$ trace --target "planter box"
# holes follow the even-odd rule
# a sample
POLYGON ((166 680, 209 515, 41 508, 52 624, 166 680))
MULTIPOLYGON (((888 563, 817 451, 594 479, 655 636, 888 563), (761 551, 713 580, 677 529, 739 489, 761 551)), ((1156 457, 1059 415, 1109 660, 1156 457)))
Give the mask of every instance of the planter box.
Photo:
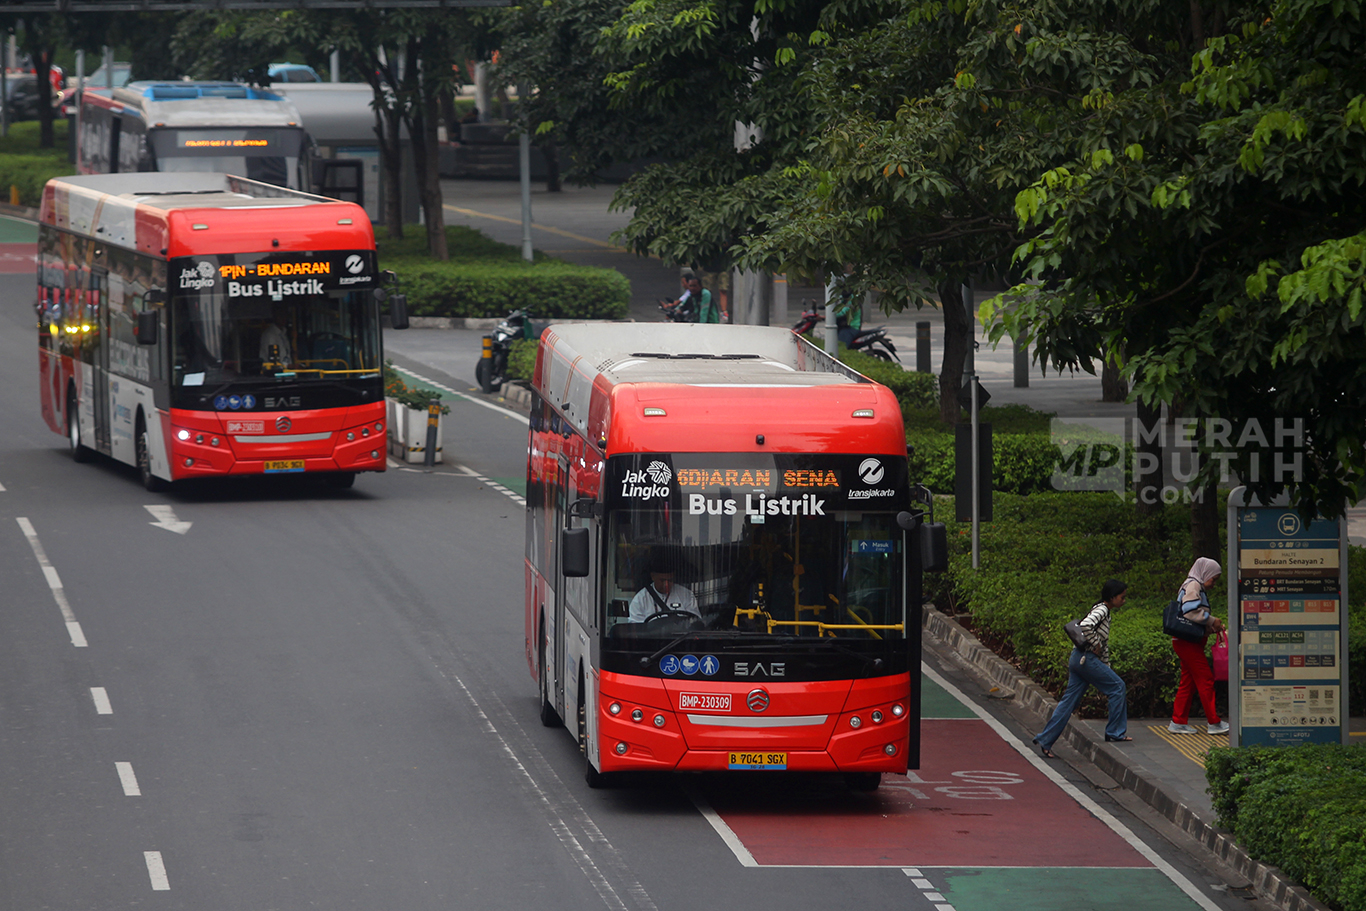
MULTIPOLYGON (((386 402, 389 431, 388 435, 389 453, 396 458, 407 463, 425 464, 428 413, 424 410, 411 409, 391 398, 386 398, 386 402)), ((435 462, 441 464, 443 451, 442 442, 444 426, 444 416, 438 416, 435 462)))

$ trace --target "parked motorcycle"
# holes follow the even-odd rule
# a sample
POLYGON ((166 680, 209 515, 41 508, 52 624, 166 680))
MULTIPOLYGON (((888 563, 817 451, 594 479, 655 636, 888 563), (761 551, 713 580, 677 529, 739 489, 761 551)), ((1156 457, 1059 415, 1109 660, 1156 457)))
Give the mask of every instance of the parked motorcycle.
POLYGON ((480 357, 476 367, 476 377, 483 392, 488 393, 499 392, 506 381, 508 357, 513 342, 522 339, 539 338, 546 324, 533 321, 529 310, 524 308, 513 311, 501 320, 490 335, 484 337, 490 340, 491 357, 480 357))
MULTIPOLYGON (((886 335, 885 327, 881 326, 868 329, 855 330, 850 328, 845 317, 839 316, 836 321, 840 340, 851 350, 858 351, 883 360, 900 362, 894 343, 886 335)), ((823 326, 825 318, 825 307, 811 306, 803 312, 793 329, 798 335, 806 335, 823 326)))

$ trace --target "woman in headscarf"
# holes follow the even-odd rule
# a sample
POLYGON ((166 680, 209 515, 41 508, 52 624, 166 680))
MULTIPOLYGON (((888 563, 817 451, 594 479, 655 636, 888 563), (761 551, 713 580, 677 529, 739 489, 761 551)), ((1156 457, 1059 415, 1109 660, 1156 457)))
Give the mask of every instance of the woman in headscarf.
POLYGON ((1195 561, 1178 595, 1185 618, 1207 629, 1206 637, 1197 643, 1173 638, 1173 648, 1179 659, 1181 668, 1178 688, 1174 699, 1172 719, 1168 728, 1171 733, 1197 733, 1197 729, 1188 723, 1193 693, 1198 692, 1207 720, 1207 733, 1224 735, 1229 729, 1228 723, 1220 719, 1216 709, 1213 671, 1206 657, 1205 646, 1209 632, 1218 633, 1224 629, 1222 622, 1209 611, 1208 589, 1222 573, 1219 563, 1203 556, 1195 561))
POLYGON ((1082 698, 1088 686, 1093 686, 1108 697, 1108 717, 1105 735, 1106 742, 1128 742, 1134 739, 1127 735, 1127 716, 1126 687, 1122 679, 1110 668, 1108 643, 1112 610, 1122 607, 1127 597, 1127 585, 1121 581, 1108 579, 1103 585, 1099 600, 1078 625, 1085 631, 1088 647, 1084 649, 1074 647, 1069 657, 1069 678, 1067 687, 1044 730, 1033 739, 1044 758, 1053 759, 1058 757, 1051 749, 1064 730, 1070 717, 1082 698))

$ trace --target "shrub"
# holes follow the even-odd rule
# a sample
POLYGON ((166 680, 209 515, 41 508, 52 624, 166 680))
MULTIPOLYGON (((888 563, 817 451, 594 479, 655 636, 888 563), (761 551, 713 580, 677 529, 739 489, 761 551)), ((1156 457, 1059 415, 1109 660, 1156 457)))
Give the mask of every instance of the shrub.
POLYGON ((1338 745, 1306 745, 1295 747, 1266 747, 1214 748, 1206 761, 1206 776, 1220 824, 1232 830, 1240 843, 1256 858, 1280 867, 1289 876, 1302 882, 1315 896, 1344 911, 1366 911, 1366 775, 1366 750, 1338 745))
MULTIPOLYGON (((394 368, 391 361, 385 361, 384 372, 385 396, 394 399, 409 409, 424 411, 429 407, 429 403, 432 398, 441 399, 440 391, 420 387, 415 385, 409 387, 394 368)), ((442 415, 450 414, 450 407, 444 403, 440 405, 442 415)))
POLYGON ((39 149, 39 125, 36 121, 11 124, 9 137, 0 138, 0 197, 7 203, 10 199, 9 187, 18 186, 20 204, 36 208, 40 205, 43 187, 51 178, 75 174, 75 167, 68 159, 67 122, 59 119, 54 124, 54 147, 50 149, 39 149))
MULTIPOLYGON (((1018 405, 982 408, 980 419, 993 425, 993 489, 998 493, 1021 494, 1051 490, 1054 470, 1061 453, 1048 434, 1048 423, 1053 415, 1018 405)), ((953 493, 955 475, 954 430, 939 421, 937 409, 906 409, 902 406, 907 425, 907 440, 912 449, 910 457, 910 476, 914 482, 924 484, 937 493, 953 493)))
POLYGON ((539 343, 539 339, 519 339, 511 343, 508 357, 507 374, 509 379, 523 380, 528 383, 532 382, 539 343))
POLYGON ((518 308, 528 308, 538 319, 622 318, 628 313, 630 282, 616 270, 574 265, 539 254, 533 264, 523 261, 517 248, 493 241, 474 229, 452 225, 446 229, 451 261, 439 262, 426 257, 425 234, 412 230, 403 240, 383 239, 378 242, 381 264, 398 273, 411 316, 456 317, 496 317, 518 308))

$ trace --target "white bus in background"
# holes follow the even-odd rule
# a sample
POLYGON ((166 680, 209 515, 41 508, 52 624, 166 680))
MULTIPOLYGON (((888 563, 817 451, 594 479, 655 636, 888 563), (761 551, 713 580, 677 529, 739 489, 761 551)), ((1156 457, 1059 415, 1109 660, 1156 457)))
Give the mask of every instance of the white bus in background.
POLYGON ((85 90, 79 104, 77 155, 78 173, 89 174, 149 171, 210 171, 234 174, 297 190, 313 190, 310 171, 311 142, 294 105, 282 95, 232 82, 165 82, 137 81, 120 88, 85 90))

